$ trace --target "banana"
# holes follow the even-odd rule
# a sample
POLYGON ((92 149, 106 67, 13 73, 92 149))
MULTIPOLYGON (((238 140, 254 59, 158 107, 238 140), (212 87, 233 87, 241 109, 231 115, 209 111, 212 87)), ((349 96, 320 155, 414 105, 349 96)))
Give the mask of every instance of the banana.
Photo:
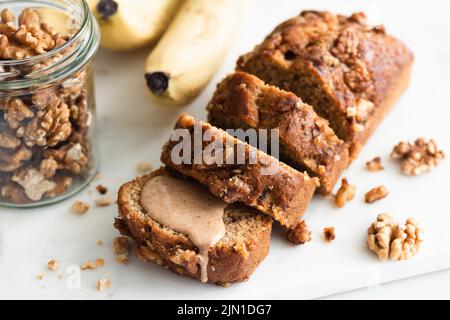
POLYGON ((129 50, 138 48, 153 43, 162 35, 178 9, 182 0, 88 0, 89 7, 99 23, 101 30, 101 45, 103 47, 115 50, 129 50))
POLYGON ((182 105, 186 104, 196 97, 208 83, 220 65, 237 31, 243 13, 247 7, 247 0, 190 0, 184 2, 167 30, 147 59, 145 70, 145 76, 150 95, 159 102, 168 102, 169 104, 182 105))

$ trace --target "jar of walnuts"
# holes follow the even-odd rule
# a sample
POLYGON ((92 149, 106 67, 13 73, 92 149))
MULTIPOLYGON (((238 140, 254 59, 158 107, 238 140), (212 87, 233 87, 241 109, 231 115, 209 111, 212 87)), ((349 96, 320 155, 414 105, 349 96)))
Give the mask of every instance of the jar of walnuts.
POLYGON ((32 1, 2 0, 0 4, 0 204, 14 206, 33 206, 56 202, 82 189, 96 175, 98 163, 95 139, 95 102, 91 63, 99 44, 99 29, 89 10, 87 3, 83 0, 36 0, 32 1))

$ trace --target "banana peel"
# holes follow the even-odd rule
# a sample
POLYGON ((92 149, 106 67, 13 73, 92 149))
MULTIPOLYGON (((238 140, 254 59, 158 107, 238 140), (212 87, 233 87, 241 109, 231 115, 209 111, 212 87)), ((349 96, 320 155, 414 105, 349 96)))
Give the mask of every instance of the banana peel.
POLYGON ((166 29, 168 25, 177 11, 182 0, 88 0, 88 5, 99 23, 101 31, 101 46, 109 49, 123 51, 135 49, 155 43, 166 29))
POLYGON ((243 13, 247 7, 247 0, 190 0, 184 2, 167 30, 147 59, 145 69, 145 77, 151 97, 160 103, 183 105, 187 104, 201 92, 208 83, 222 62, 238 30, 243 13))

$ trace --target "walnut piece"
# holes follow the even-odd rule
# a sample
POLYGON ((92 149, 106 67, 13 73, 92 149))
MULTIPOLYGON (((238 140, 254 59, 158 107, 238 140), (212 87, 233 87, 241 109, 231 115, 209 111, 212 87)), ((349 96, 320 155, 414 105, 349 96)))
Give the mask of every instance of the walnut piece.
POLYGON ((103 267, 105 264, 105 260, 101 258, 97 258, 95 261, 96 266, 99 267, 103 267))
POLYGON ((307 223, 303 220, 295 225, 292 229, 290 229, 287 231, 285 236, 287 240, 297 245, 302 245, 306 243, 307 242, 311 241, 311 231, 306 224, 307 223))
POLYGON ((22 167, 22 166, 26 161, 30 160, 33 154, 31 150, 23 146, 15 150, 9 150, 0 148, 0 172, 12 172, 22 167))
POLYGON ((158 253, 147 246, 144 246, 140 245, 136 247, 135 254, 140 260, 145 261, 156 263, 156 264, 161 265, 162 263, 162 259, 161 257, 158 253))
POLYGON ((81 270, 93 270, 97 268, 97 264, 95 262, 89 261, 84 262, 81 266, 80 265, 81 270))
POLYGON ((345 203, 354 199, 356 191, 356 187, 352 185, 349 184, 346 178, 343 178, 341 182, 341 186, 338 190, 335 196, 335 203, 338 208, 340 208, 344 207, 345 203))
POLYGON ((405 224, 401 225, 394 222, 392 218, 389 214, 379 214, 376 222, 372 223, 368 230, 368 237, 367 242, 369 249, 376 253, 381 261, 387 261, 388 259, 397 260, 406 260, 411 258, 418 252, 423 239, 423 231, 415 220, 411 218, 407 219, 405 224))
POLYGON ((58 270, 59 266, 59 262, 57 261, 58 260, 52 259, 48 261, 47 265, 49 270, 54 271, 58 270))
POLYGON ((325 227, 323 230, 324 237, 327 242, 330 242, 334 240, 336 236, 335 235, 335 228, 333 227, 325 227))
POLYGON ((34 169, 30 169, 19 173, 13 176, 12 180, 22 186, 28 198, 34 201, 41 200, 44 194, 49 191, 56 187, 56 183, 45 179, 45 177, 38 171, 34 169))
POLYGON ((388 196, 389 193, 386 187, 384 186, 379 186, 372 189, 365 194, 365 202, 368 203, 372 203, 379 200, 384 198, 388 196))
POLYGON ((72 206, 71 211, 78 214, 84 214, 88 211, 90 207, 88 203, 81 201, 76 201, 72 206))
POLYGON ((412 176, 423 174, 432 170, 446 157, 443 151, 438 149, 436 142, 432 139, 428 140, 428 141, 423 138, 417 138, 414 143, 405 142, 401 142, 396 145, 391 154, 392 159, 398 159, 402 160, 401 169, 404 174, 412 176))
POLYGON ((376 157, 371 160, 367 162, 366 161, 366 166, 369 171, 379 171, 384 170, 384 165, 383 167, 381 159, 380 157, 376 157))
POLYGON ((128 257, 130 250, 130 244, 128 238, 124 237, 116 237, 113 242, 113 247, 116 258, 116 262, 121 263, 127 263, 129 259, 128 257))
POLYGON ((104 291, 110 288, 111 284, 111 282, 108 275, 104 275, 102 278, 97 281, 96 286, 97 290, 100 291, 104 291))

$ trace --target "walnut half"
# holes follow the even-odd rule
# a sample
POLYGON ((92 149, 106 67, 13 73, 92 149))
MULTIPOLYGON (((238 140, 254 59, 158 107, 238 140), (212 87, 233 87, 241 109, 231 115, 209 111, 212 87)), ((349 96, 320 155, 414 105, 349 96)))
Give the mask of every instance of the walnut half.
POLYGON ((385 261, 389 259, 394 260, 406 260, 412 258, 418 251, 423 240, 423 231, 415 220, 411 218, 407 219, 405 224, 401 225, 394 222, 391 216, 387 214, 379 214, 376 222, 372 223, 368 230, 368 237, 367 242, 369 249, 375 252, 378 256, 380 260, 385 261))

